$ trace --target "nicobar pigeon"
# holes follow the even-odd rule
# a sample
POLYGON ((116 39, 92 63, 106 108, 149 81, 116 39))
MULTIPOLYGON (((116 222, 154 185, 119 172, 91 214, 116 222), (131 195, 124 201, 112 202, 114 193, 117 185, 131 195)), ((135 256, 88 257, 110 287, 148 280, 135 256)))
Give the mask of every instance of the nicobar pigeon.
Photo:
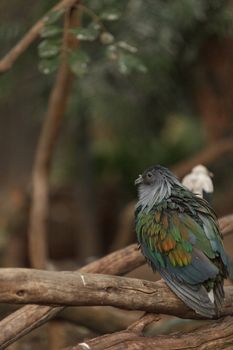
POLYGON ((208 318, 216 317, 224 298, 223 281, 228 276, 227 259, 224 249, 215 213, 206 200, 195 195, 181 184, 178 180, 167 168, 157 165, 148 169, 136 179, 135 183, 138 187, 139 198, 136 208, 136 234, 142 252, 152 269, 157 270, 174 293, 187 305, 197 313, 208 318))
POLYGON ((213 197, 213 193, 214 189, 212 180, 213 174, 204 166, 200 164, 196 166, 192 169, 190 173, 185 176, 182 181, 182 184, 195 194, 205 199, 210 203, 212 203, 213 197))

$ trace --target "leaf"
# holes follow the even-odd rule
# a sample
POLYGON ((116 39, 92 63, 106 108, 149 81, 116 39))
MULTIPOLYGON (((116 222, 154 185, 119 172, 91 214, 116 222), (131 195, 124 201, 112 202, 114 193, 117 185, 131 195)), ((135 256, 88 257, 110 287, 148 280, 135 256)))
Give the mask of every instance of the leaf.
POLYGON ((42 58, 47 58, 55 56, 60 52, 60 40, 44 40, 39 44, 38 48, 39 56, 42 58))
POLYGON ((56 36, 61 33, 62 33, 62 29, 59 27, 55 25, 46 25, 42 31, 41 33, 41 37, 44 38, 50 38, 56 36))
POLYGON ((86 52, 79 49, 80 50, 73 51, 70 55, 69 60, 69 64, 72 72, 77 76, 82 76, 86 74, 88 70, 88 65, 90 61, 90 58, 86 52))
POLYGON ((56 58, 53 58, 49 59, 42 59, 39 63, 38 67, 39 71, 43 73, 44 74, 50 74, 54 72, 58 67, 58 59, 56 58))
POLYGON ((117 10, 110 9, 112 10, 107 10, 103 12, 100 16, 100 17, 102 20, 111 21, 115 21, 119 19, 121 15, 121 13, 117 10))
POLYGON ((93 32, 87 28, 77 28, 75 29, 71 29, 70 32, 74 34, 78 40, 83 41, 93 41, 97 38, 98 34, 93 32))
POLYGON ((100 38, 100 42, 105 45, 108 45, 113 43, 114 41, 114 37, 111 33, 107 32, 103 32, 102 34, 101 32, 100 38))
POLYGON ((101 29, 101 25, 98 23, 94 21, 92 22, 88 25, 88 26, 89 29, 94 30, 99 32, 97 33, 99 33, 101 29))
POLYGON ((139 50, 137 48, 131 45, 124 41, 121 41, 117 43, 118 47, 120 47, 122 49, 131 53, 135 53, 139 50))
POLYGON ((119 56, 118 64, 119 70, 122 74, 130 74, 134 70, 144 73, 148 72, 146 67, 141 61, 139 58, 132 55, 128 53, 121 53, 119 56))
POLYGON ((56 22, 61 18, 65 11, 64 8, 63 10, 55 11, 51 11, 47 17, 45 19, 46 25, 55 23, 56 22))
POLYGON ((118 60, 119 54, 117 47, 115 45, 112 45, 108 46, 106 51, 107 57, 109 60, 114 61, 118 60))
POLYGON ((92 41, 96 40, 99 35, 100 29, 100 25, 96 23, 92 22, 88 27, 84 28, 75 28, 70 30, 70 32, 74 34, 78 40, 83 41, 92 41))

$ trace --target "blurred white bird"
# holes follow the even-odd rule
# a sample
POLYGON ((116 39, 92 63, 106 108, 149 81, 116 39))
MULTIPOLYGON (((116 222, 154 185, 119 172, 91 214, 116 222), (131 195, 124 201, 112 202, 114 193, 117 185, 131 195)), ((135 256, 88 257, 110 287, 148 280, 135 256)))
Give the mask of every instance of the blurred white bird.
POLYGON ((182 180, 182 184, 195 194, 200 197, 204 198, 205 199, 210 203, 212 202, 213 192, 214 191, 212 179, 213 175, 205 166, 201 165, 197 165, 192 169, 191 173, 187 174, 182 180))

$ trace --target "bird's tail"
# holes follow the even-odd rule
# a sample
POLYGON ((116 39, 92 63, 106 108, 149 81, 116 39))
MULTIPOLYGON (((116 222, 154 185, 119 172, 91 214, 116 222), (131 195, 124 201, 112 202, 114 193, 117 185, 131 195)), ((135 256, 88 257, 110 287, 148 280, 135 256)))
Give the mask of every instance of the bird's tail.
POLYGON ((217 289, 214 293, 215 297, 213 302, 210 298, 207 291, 203 285, 189 285, 185 283, 180 281, 174 276, 172 276, 164 270, 160 271, 161 275, 167 284, 171 289, 183 302, 197 313, 207 318, 212 318, 216 316, 218 312, 217 311, 219 304, 222 299, 222 295, 220 289, 217 289))

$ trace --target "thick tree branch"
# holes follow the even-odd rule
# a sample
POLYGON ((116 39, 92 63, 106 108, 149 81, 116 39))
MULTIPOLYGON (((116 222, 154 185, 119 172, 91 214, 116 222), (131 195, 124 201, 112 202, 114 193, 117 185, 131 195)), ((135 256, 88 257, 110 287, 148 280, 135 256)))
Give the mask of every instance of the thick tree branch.
MULTIPOLYGON (((132 278, 97 274, 70 272, 59 272, 16 268, 4 268, 0 270, 0 302, 26 304, 30 303, 78 306, 90 306, 103 305, 116 307, 131 310, 141 310, 154 313, 159 313, 172 315, 184 318, 198 319, 203 318, 191 310, 179 299, 171 291, 163 281, 154 282, 132 278)), ((222 308, 220 311, 220 316, 233 315, 233 286, 225 287, 226 297, 222 308)))
POLYGON ((117 275, 123 275, 128 273, 145 263, 145 259, 140 252, 137 244, 132 244, 132 245, 112 253, 104 257, 85 266, 76 272, 95 273, 99 273, 117 275))
MULTIPOLYGON (((0 349, 3 349, 31 331, 32 330, 40 326, 52 318, 59 312, 64 309, 63 307, 45 306, 31 305, 27 305, 18 310, 7 317, 0 322, 0 349)), ((140 253, 136 244, 135 244, 110 254, 96 261, 89 264, 81 269, 80 272, 104 273, 109 274, 125 274, 142 265, 145 261, 143 257, 140 253)))
POLYGON ((9 70, 17 59, 30 45, 39 35, 41 31, 46 23, 49 17, 49 16, 52 12, 61 11, 69 8, 76 4, 77 0, 63 0, 56 5, 45 15, 38 21, 32 26, 32 27, 25 35, 0 61, 0 73, 9 70))
POLYGON ((161 318, 160 316, 155 314, 146 313, 142 316, 128 327, 127 330, 136 333, 143 333, 146 327, 147 327, 153 323, 157 322, 161 320, 161 318))
MULTIPOLYGON (((27 305, 18 310, 1 321, 0 322, 0 348, 4 348, 17 340, 31 331, 31 330, 40 326, 53 317, 59 312, 65 308, 61 307, 45 306, 31 305, 27 305)), ((108 274, 117 274, 121 275, 131 271, 136 268, 144 264, 145 260, 138 249, 137 245, 135 244, 110 254, 105 257, 86 266, 79 271, 81 272, 103 273, 108 274)), ((223 234, 227 234, 229 225, 232 223, 233 215, 223 218, 219 220, 220 226, 223 230, 223 234)))
POLYGON ((125 310, 109 307, 98 306, 94 307, 68 307, 64 309, 60 314, 55 318, 59 320, 61 319, 80 326, 84 326, 89 329, 99 334, 112 333, 118 331, 124 330, 128 327, 134 322, 141 316, 142 312, 130 312, 125 310))
POLYGON ((227 236, 233 232, 233 214, 226 216, 219 219, 219 224, 221 232, 223 236, 227 236))
POLYGON ((229 350, 232 348, 233 338, 233 317, 226 317, 225 319, 221 319, 201 328, 185 334, 180 333, 168 336, 164 335, 152 337, 147 337, 143 336, 142 331, 137 333, 133 332, 129 329, 126 331, 116 333, 95 338, 79 344, 77 346, 71 347, 65 350, 82 350, 86 349, 97 350, 152 350, 156 349, 175 350, 222 350, 226 349, 229 350))

